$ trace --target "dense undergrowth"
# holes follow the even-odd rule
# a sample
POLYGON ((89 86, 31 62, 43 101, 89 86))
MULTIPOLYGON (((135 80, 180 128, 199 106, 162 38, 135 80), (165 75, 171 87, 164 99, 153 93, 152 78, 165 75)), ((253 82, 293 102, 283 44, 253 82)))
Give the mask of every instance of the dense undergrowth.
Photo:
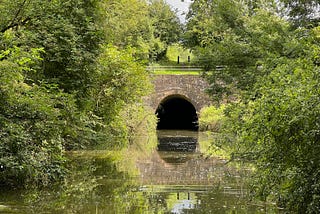
POLYGON ((276 202, 278 206, 295 213, 318 213, 320 209, 320 179, 319 173, 320 165, 319 159, 320 149, 320 131, 319 120, 320 116, 319 65, 320 30, 319 25, 319 17, 313 16, 318 10, 319 3, 315 1, 272 1, 242 2, 229 0, 225 1, 208 1, 204 0, 194 2, 191 7, 187 27, 188 44, 198 57, 199 61, 208 72, 207 78, 210 84, 208 91, 219 103, 230 102, 222 108, 207 110, 200 119, 202 126, 215 129, 219 126, 218 133, 214 135, 213 144, 232 148, 231 160, 248 162, 256 164, 251 191, 252 195, 266 201, 276 202), (304 9, 300 8, 300 2, 304 2, 304 9))
POLYGON ((140 0, 100 1, 95 0, 87 1, 60 1, 24 0, 12 1, 6 0, 0 2, 0 126, 0 188, 21 188, 37 186, 46 186, 63 179, 68 173, 65 151, 96 147, 112 150, 119 150, 131 144, 137 129, 155 127, 155 117, 143 104, 143 97, 153 90, 146 69, 148 62, 161 57, 169 44, 177 42, 181 28, 176 14, 162 1, 156 1, 150 4, 140 0), (161 25, 163 17, 167 20, 167 25, 161 25))

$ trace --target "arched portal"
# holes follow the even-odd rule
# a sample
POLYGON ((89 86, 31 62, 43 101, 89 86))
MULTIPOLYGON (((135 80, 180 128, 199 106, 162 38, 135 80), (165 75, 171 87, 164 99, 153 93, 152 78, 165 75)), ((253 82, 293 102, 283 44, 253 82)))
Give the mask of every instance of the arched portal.
POLYGON ((172 129, 179 130, 183 129, 188 130, 198 130, 198 118, 195 107, 193 105, 188 99, 183 96, 179 95, 172 95, 165 98, 159 105, 156 112, 158 119, 157 129, 172 129))

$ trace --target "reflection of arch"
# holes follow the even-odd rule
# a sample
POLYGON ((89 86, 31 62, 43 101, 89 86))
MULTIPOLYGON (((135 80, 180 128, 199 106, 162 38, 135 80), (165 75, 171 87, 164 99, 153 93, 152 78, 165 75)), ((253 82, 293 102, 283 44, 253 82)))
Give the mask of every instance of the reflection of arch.
POLYGON ((157 129, 177 129, 198 130, 198 118, 196 109, 192 101, 185 96, 180 94, 174 94, 166 97, 161 101, 157 108, 156 112, 158 119, 158 124, 157 129))
POLYGON ((199 138, 198 132, 193 131, 179 130, 162 130, 157 132, 157 137, 158 141, 157 150, 159 157, 168 164, 179 164, 187 162, 193 159, 197 151, 198 143, 198 136, 199 138))
POLYGON ((167 165, 171 165, 182 164, 187 162, 193 159, 194 157, 194 153, 190 152, 186 153, 187 152, 175 152, 161 151, 157 151, 157 152, 159 156, 167 165))

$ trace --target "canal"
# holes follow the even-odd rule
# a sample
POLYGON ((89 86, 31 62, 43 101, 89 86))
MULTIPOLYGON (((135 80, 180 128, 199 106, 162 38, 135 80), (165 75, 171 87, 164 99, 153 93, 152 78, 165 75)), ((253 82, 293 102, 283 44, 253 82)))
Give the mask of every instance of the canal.
POLYGON ((19 191, 15 190, 1 191, 0 196, 0 213, 108 213, 192 213, 280 213, 274 205, 255 201, 250 199, 247 188, 247 182, 251 169, 242 165, 229 163, 221 157, 209 157, 207 153, 211 138, 207 134, 194 131, 159 130, 156 136, 139 136, 129 149, 121 152, 113 152, 102 150, 81 151, 68 153, 70 160, 67 164, 70 171, 69 175, 65 182, 59 184, 49 189, 19 191))

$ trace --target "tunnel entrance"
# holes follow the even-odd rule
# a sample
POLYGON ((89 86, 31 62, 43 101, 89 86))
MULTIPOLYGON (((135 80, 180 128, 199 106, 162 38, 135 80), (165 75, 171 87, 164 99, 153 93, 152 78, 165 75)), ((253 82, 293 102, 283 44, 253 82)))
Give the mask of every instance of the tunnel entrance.
POLYGON ((166 129, 181 130, 198 130, 198 118, 195 107, 187 100, 183 97, 178 95, 173 95, 175 96, 170 96, 164 99, 157 108, 156 112, 158 119, 157 129, 160 130, 166 129))

